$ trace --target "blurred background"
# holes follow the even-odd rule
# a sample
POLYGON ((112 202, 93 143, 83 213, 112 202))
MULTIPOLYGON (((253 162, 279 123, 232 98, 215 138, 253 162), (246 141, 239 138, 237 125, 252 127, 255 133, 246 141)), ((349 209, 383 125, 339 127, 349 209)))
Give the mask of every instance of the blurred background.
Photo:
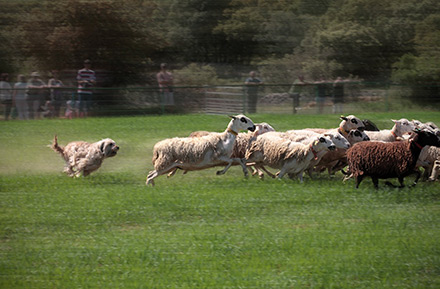
MULTIPOLYGON (((53 76, 53 70, 58 71, 63 86, 57 90, 60 111, 54 114, 53 108, 43 107, 53 100, 53 90, 46 93, 41 101, 40 117, 64 116, 68 101, 77 99, 77 71, 82 68, 85 59, 89 59, 96 74, 91 112, 94 116, 178 113, 255 113, 350 113, 374 111, 438 110, 440 99, 440 1, 436 0, 223 0, 105 0, 92 1, 66 0, 55 1, 13 0, 0 0, 0 73, 7 73, 12 87, 21 73, 28 79, 33 72, 37 72, 46 84, 53 76), (161 63, 167 63, 169 72, 173 75, 172 90, 175 103, 171 106, 164 103, 162 91, 158 87, 157 76, 161 63), (249 87, 245 82, 252 70, 260 81, 254 92, 257 96, 256 104, 250 102, 249 87), (339 76, 343 80, 342 105, 337 105, 340 92, 334 83, 339 76), (304 84, 299 93, 291 86, 299 76, 304 76, 304 84)), ((12 109, 10 117, 17 118, 12 109)))

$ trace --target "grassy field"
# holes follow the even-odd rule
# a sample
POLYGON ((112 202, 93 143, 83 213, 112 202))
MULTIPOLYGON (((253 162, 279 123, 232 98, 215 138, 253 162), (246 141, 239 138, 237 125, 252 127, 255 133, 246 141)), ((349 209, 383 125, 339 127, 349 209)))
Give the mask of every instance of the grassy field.
MULTIPOLYGON (((356 191, 353 180, 343 183, 341 174, 331 177, 325 174, 312 181, 307 177, 302 185, 296 180, 244 179, 240 168, 234 167, 223 176, 215 176, 216 169, 177 175, 168 179, 164 176, 157 178, 155 187, 145 187, 145 177, 152 168, 151 157, 153 144, 163 138, 186 135, 195 130, 224 131, 229 119, 223 116, 183 115, 60 120, 16 121, 0 123, 0 273, 0 288, 440 288, 440 183, 419 183, 415 188, 391 189, 380 183, 380 189, 375 191, 370 179, 366 179, 356 191), (122 148, 117 156, 106 160, 100 170, 86 178, 70 179, 62 173, 63 160, 48 147, 55 133, 62 145, 74 140, 96 141, 108 136, 122 148)), ((255 122, 268 122, 278 130, 311 127, 336 127, 340 121, 335 115, 257 115, 250 115, 255 122)), ((405 117, 440 123, 440 113, 422 111, 404 114, 365 114, 358 117, 372 119, 380 128, 391 128, 391 119, 405 117)))

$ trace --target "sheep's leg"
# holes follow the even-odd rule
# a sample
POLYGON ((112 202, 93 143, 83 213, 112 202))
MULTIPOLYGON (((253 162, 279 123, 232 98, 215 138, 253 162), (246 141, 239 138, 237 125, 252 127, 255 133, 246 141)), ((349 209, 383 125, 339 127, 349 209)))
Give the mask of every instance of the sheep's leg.
POLYGON ((299 174, 298 172, 298 176, 300 180, 300 183, 303 183, 303 172, 302 170, 299 174))
POLYGON ((170 173, 168 173, 167 177, 173 177, 171 176, 175 175, 176 171, 177 173, 178 168, 173 169, 170 173))
POLYGON ((358 175, 360 176, 356 176, 356 187, 355 185, 356 189, 360 187, 359 186, 361 182, 363 179, 363 175, 358 175))
MULTIPOLYGON (((228 169, 232 166, 232 161, 228 162, 228 163, 223 170, 217 171, 216 174, 219 175, 225 174, 228 169)), ((246 176, 247 171, 245 174, 246 176)))
POLYGON ((378 178, 374 177, 371 177, 373 183, 374 185, 374 187, 377 191, 378 187, 378 178))
POLYGON ((254 167, 256 168, 258 175, 260 179, 264 179, 264 176, 263 169, 265 172, 266 168, 265 170, 264 166, 261 166, 254 163, 254 167))
POLYGON ((404 186, 404 177, 399 176, 398 179, 400 185, 399 188, 403 188, 404 186))
POLYGON ((425 180, 429 180, 428 179, 430 176, 432 172, 433 166, 427 165, 429 166, 423 167, 424 169, 423 178, 421 179, 425 180))
POLYGON ((246 160, 241 158, 238 159, 240 164, 242 167, 244 175, 247 179, 248 176, 248 170, 246 164, 246 160))
POLYGON ((157 171, 155 170, 150 172, 149 173, 146 180, 146 185, 150 185, 150 183, 153 187, 154 186, 154 182, 153 179, 157 177, 159 175, 157 171))
POLYGON ((265 168, 264 166, 259 167, 265 172, 272 178, 275 178, 276 176, 265 168))
POLYGON ((252 176, 254 176, 259 173, 257 167, 256 169, 255 165, 251 166, 249 166, 249 168, 252 172, 251 173, 252 176))
POLYGON ((244 175, 246 178, 248 175, 248 173, 245 161, 243 159, 239 158, 230 159, 226 158, 220 158, 221 161, 228 163, 223 170, 219 171, 216 172, 217 175, 221 175, 226 173, 226 172, 232 165, 235 161, 235 163, 239 163, 242 167, 244 175))
POLYGON ((155 178, 166 173, 171 172, 174 170, 177 170, 179 163, 173 163, 167 168, 160 171, 154 170, 155 171, 150 171, 147 177, 146 181, 146 185, 152 184, 150 185, 154 186, 154 178, 155 178))
POLYGON ((412 186, 415 186, 418 182, 419 178, 420 180, 421 174, 421 173, 419 169, 417 169, 415 170, 416 178, 412 186))
POLYGON ((344 182, 353 177, 353 174, 347 175, 349 174, 346 174, 343 180, 343 182, 344 182))
POLYGON ((282 179, 282 178, 286 173, 287 171, 285 167, 283 167, 277 174, 276 178, 281 179, 282 179))
POLYGON ((310 179, 313 179, 314 178, 313 173, 313 168, 308 168, 307 171, 308 176, 309 174, 310 179))

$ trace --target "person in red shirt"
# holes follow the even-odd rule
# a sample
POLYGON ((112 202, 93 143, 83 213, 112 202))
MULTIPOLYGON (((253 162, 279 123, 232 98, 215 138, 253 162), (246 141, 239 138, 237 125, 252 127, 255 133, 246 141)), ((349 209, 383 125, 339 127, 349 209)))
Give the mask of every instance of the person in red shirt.
POLYGON ((159 73, 157 73, 157 81, 160 89, 161 97, 161 105, 165 108, 171 108, 175 106, 173 91, 173 77, 172 73, 167 70, 167 64, 163 62, 160 66, 161 69, 159 73))

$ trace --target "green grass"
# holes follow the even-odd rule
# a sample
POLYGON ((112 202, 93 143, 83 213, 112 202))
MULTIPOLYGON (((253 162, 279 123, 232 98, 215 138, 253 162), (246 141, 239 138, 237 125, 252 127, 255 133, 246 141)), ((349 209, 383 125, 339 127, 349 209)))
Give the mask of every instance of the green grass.
MULTIPOLYGON (((377 192, 368 178, 357 191, 352 180, 343 184, 341 174, 331 177, 324 174, 313 180, 307 178, 303 184, 287 179, 279 180, 250 178, 244 179, 240 168, 234 167, 223 176, 215 176, 215 169, 176 175, 168 179, 164 176, 157 178, 155 187, 145 187, 145 176, 151 168, 151 151, 155 142, 166 137, 184 136, 195 130, 223 131, 229 120, 222 116, 185 115, 181 116, 83 119, 79 120, 49 120, 1 123, 0 148, 2 152, 0 159, 0 288, 438 288, 440 284, 440 205, 439 183, 419 183, 415 188, 391 189, 381 185, 377 192), (73 140, 96 141, 104 137, 112 137, 122 148, 116 157, 106 160, 100 170, 86 178, 70 179, 62 173, 63 160, 47 147, 56 132, 62 145, 73 140)), ((252 115, 255 122, 266 121, 279 130, 307 127, 335 127, 339 122, 335 116, 252 115)), ((402 118, 397 114, 370 114, 359 117, 371 119, 384 129, 391 126, 390 118, 402 118)), ((420 112, 405 117, 440 123, 440 113, 420 112)))

